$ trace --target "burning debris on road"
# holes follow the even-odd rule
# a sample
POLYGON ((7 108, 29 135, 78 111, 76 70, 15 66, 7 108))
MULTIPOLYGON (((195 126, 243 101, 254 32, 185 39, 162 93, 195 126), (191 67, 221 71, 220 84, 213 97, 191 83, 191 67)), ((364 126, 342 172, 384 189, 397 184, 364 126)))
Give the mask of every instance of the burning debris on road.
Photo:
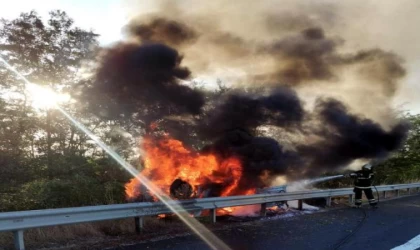
MULTIPOLYGON (((376 48, 343 53, 338 53, 344 41, 338 36, 332 36, 326 29, 303 22, 296 23, 299 29, 287 30, 276 38, 259 40, 224 31, 220 27, 209 25, 205 29, 200 22, 190 22, 187 14, 181 13, 172 20, 164 16, 130 22, 126 30, 130 41, 119 43, 103 51, 97 71, 95 82, 90 85, 88 93, 99 93, 97 98, 89 104, 105 117, 111 118, 117 116, 141 119, 146 128, 155 127, 155 120, 164 120, 162 130, 179 132, 157 134, 149 131, 144 138, 141 147, 143 151, 143 174, 175 199, 253 194, 258 189, 270 187, 275 179, 280 176, 289 181, 317 176, 327 171, 339 170, 357 160, 384 159, 393 151, 399 148, 404 140, 408 129, 406 123, 393 117, 385 124, 355 113, 352 104, 330 96, 325 87, 335 83, 337 89, 343 86, 342 96, 346 96, 346 86, 339 81, 346 71, 354 75, 355 85, 362 86, 371 95, 386 96, 366 104, 389 110, 390 104, 384 101, 395 93, 399 81, 405 74, 401 59, 395 54, 376 48), (190 79, 213 65, 227 67, 252 63, 252 59, 259 60, 258 65, 267 65, 258 72, 250 71, 244 78, 230 84, 231 88, 216 95, 205 90, 189 86, 190 79), (319 86, 314 95, 314 108, 310 108, 299 92, 305 86, 319 86), (200 143, 190 143, 191 137, 200 143), (270 133, 269 128, 281 134, 270 133), (189 61, 188 68, 182 65, 189 61), (191 68, 200 69, 192 73, 191 68)), ((154 199, 134 177, 126 186, 127 200, 154 200, 154 199)), ((295 17, 289 22, 297 22, 295 17)))

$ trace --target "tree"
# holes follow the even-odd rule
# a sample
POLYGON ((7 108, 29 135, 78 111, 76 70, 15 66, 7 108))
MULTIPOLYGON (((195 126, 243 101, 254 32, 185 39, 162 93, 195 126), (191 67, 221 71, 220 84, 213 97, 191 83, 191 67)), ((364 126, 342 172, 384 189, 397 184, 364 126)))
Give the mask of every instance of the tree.
POLYGON ((396 152, 391 158, 381 164, 377 166, 378 178, 377 177, 379 183, 401 183, 413 181, 418 181, 420 178, 420 154, 419 156, 420 148, 420 115, 413 115, 407 114, 405 118, 409 121, 411 126, 407 139, 401 149, 396 152))
MULTIPOLYGON (((24 82, 4 67, 0 67, 0 190, 0 211, 65 206, 73 206, 123 201, 124 193, 123 185, 129 177, 121 170, 82 133, 55 110, 37 109, 32 106, 24 82)), ((67 92, 75 96, 79 90, 77 86, 80 81, 80 69, 83 63, 94 61, 99 48, 96 34, 74 26, 74 22, 64 11, 51 11, 48 19, 45 23, 36 12, 23 13, 14 20, 1 20, 0 29, 0 56, 12 65, 31 82, 49 87, 57 92, 67 92)), ((97 118, 77 103, 71 102, 66 104, 65 109, 74 117, 83 123, 108 142, 113 142, 121 152, 126 152, 126 158, 130 156, 130 146, 123 140, 116 141, 110 124, 97 118)))
MULTIPOLYGON (((91 58, 97 45, 97 35, 73 26, 73 21, 65 12, 57 10, 50 13, 50 17, 46 25, 35 12, 23 13, 16 20, 1 20, 2 26, 0 30, 0 42, 1 55, 20 72, 24 74, 31 82, 48 86, 56 90, 73 84, 77 78, 77 69, 82 61, 91 58)), ((57 130, 60 126, 54 119, 54 113, 48 111, 44 113, 33 114, 34 110, 29 104, 23 81, 2 68, 1 82, 3 93, 14 94, 15 109, 15 115, 14 119, 18 121, 16 141, 14 150, 19 153, 29 145, 38 144, 39 152, 35 152, 32 146, 32 154, 45 154, 47 166, 52 178, 53 150, 59 139, 64 139, 57 130), (45 131, 45 136, 33 137, 36 133, 40 134, 39 127, 45 131), (38 131, 34 131, 34 124, 38 125, 38 131)), ((10 104, 8 109, 13 110, 10 104)), ((9 104, 13 100, 9 98, 9 104)))

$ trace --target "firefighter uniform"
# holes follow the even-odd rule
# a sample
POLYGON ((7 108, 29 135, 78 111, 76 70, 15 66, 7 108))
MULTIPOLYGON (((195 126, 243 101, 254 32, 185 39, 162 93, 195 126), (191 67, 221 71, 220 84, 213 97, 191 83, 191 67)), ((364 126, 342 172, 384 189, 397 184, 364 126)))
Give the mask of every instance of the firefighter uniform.
POLYGON ((354 173, 350 174, 350 178, 351 177, 355 179, 354 183, 355 203, 356 206, 361 206, 362 202, 362 192, 364 192, 371 206, 376 207, 377 203, 376 199, 374 197, 371 186, 374 178, 374 174, 372 170, 372 166, 369 164, 367 164, 362 167, 362 170, 357 171, 354 173))

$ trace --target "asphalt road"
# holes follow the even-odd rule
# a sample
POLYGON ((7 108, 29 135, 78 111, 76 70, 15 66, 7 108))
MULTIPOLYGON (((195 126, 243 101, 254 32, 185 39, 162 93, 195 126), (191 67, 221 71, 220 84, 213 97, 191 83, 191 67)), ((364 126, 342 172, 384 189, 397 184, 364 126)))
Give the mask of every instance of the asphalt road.
MULTIPOLYGON (((391 249, 405 243, 420 234, 420 196, 413 196, 380 203, 377 211, 366 207, 361 209, 347 208, 296 216, 289 218, 274 219, 276 218, 263 219, 228 229, 214 232, 233 249, 286 249, 290 250, 297 249, 336 249, 338 243, 355 230, 360 223, 366 212, 366 218, 353 236, 347 240, 346 244, 342 245, 339 249, 347 250, 362 249, 371 249, 376 250, 391 249)), ((210 248, 194 235, 116 248, 125 250, 142 249, 190 249, 205 250, 210 248)), ((403 248, 407 249, 417 249, 415 248, 403 248)))

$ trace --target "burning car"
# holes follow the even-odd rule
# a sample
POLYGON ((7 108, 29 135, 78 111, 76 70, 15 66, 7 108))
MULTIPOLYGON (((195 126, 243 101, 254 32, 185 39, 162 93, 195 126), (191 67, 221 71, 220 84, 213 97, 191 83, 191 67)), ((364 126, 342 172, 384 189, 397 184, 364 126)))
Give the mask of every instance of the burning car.
MULTIPOLYGON (((234 130, 211 145, 198 152, 187 148, 181 141, 169 137, 147 138, 143 141, 143 150, 145 151, 144 168, 141 173, 150 179, 170 196, 175 199, 184 199, 254 194, 260 192, 283 192, 286 188, 264 189, 270 186, 272 176, 269 170, 282 169, 282 160, 284 156, 280 147, 276 141, 268 138, 254 137, 242 130, 234 130)), ((143 201, 155 199, 141 185, 137 179, 133 178, 126 186, 126 193, 128 200, 139 200, 143 201)))

